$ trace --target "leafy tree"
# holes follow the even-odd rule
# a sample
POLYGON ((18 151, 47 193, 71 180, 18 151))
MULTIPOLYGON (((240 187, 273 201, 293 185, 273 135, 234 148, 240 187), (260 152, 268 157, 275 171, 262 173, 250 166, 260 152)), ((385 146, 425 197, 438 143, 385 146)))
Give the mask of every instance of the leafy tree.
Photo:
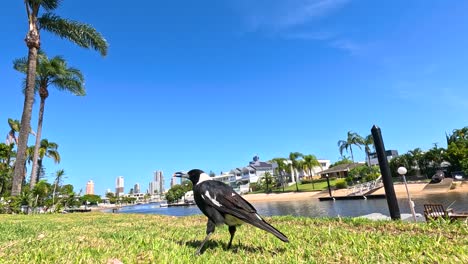
POLYGON ((288 167, 286 163, 285 164, 286 159, 284 158, 273 158, 273 159, 269 161, 272 163, 276 163, 276 167, 274 171, 274 175, 278 180, 282 187, 284 193, 284 186, 286 182, 285 177, 284 177, 286 172, 288 169, 288 167))
POLYGON ((191 190, 192 190, 192 183, 189 181, 183 181, 182 184, 178 184, 174 185, 171 189, 170 188, 166 194, 166 200, 170 203, 180 200, 185 194, 187 192, 191 190))
POLYGON ((390 170, 392 175, 392 177, 397 177, 399 176, 397 172, 398 168, 400 167, 404 167, 408 169, 408 172, 412 171, 410 169, 413 163, 412 159, 410 154, 406 153, 407 154, 400 155, 391 159, 389 163, 390 170))
MULTIPOLYGON (((77 69, 68 66, 66 61, 61 56, 56 56, 49 60, 45 53, 39 52, 36 72, 36 86, 39 90, 40 99, 40 104, 38 122, 33 158, 33 164, 31 173, 30 185, 33 189, 36 182, 39 166, 38 162, 39 158, 39 153, 41 146, 42 127, 43 121, 45 102, 49 95, 48 88, 51 86, 63 91, 67 91, 75 95, 81 96, 85 95, 84 82, 84 78, 81 72, 77 69)), ((27 72, 28 63, 27 58, 22 58, 14 60, 14 67, 16 70, 26 74, 27 72)))
POLYGON ((264 190, 268 193, 271 192, 271 188, 274 184, 275 180, 273 176, 272 176, 270 172, 266 172, 263 176, 261 180, 263 186, 265 186, 264 190))
POLYGON ((14 145, 15 144, 6 145, 8 144, 0 143, 0 196, 2 196, 6 194, 6 192, 10 190, 11 186, 11 181, 13 169, 13 164, 12 160, 15 156, 15 153, 13 149, 14 145))
POLYGON ((109 200, 109 203, 114 204, 115 204, 117 200, 117 196, 113 193, 111 192, 109 192, 105 194, 106 198, 110 199, 109 200))
POLYGON ((67 185, 64 185, 59 188, 60 190, 59 189, 60 194, 65 195, 69 195, 73 193, 74 193, 74 189, 73 185, 69 184, 65 184, 67 185))
POLYGON ((93 205, 97 205, 97 204, 102 202, 102 200, 100 196, 98 195, 91 194, 88 194, 81 196, 80 199, 81 204, 89 203, 89 204, 93 205))
POLYGON ((354 162, 347 157, 343 156, 342 157, 342 158, 329 166, 329 168, 330 168, 343 164, 351 164, 354 162))
MULTIPOLYGON (((61 0, 25 0, 25 5, 29 29, 26 36, 25 41, 28 48, 28 62, 25 95, 21 124, 18 141, 18 149, 17 160, 18 164, 24 164, 26 159, 26 152, 28 141, 28 135, 30 131, 30 126, 36 81, 36 71, 38 50, 40 49, 40 30, 46 30, 62 38, 67 39, 84 48, 92 48, 98 51, 105 57, 108 47, 106 40, 93 28, 89 25, 61 18, 52 12, 59 7, 61 0), (43 15, 39 14, 42 9, 46 11, 43 15)), ((12 195, 16 196, 20 194, 25 170, 24 166, 15 166, 12 188, 12 195)))
POLYGON ((214 177, 217 175, 212 171, 210 171, 209 174, 210 177, 214 177))
POLYGON ((45 205, 46 200, 49 196, 51 194, 52 190, 51 184, 49 183, 45 180, 40 180, 36 185, 32 191, 34 198, 36 201, 35 205, 38 206, 45 205))
POLYGON ((346 150, 348 153, 348 149, 349 149, 351 156, 352 161, 354 162, 354 159, 352 147, 354 145, 361 149, 361 145, 363 145, 364 139, 356 133, 351 131, 348 131, 346 140, 340 140, 339 139, 338 144, 340 155, 343 155, 343 151, 346 150))
POLYGON ((468 176, 468 126, 460 129, 455 129, 450 136, 447 136, 447 142, 448 146, 446 151, 445 156, 448 162, 450 162, 452 171, 463 171, 468 176))
POLYGON ((379 166, 375 165, 373 166, 369 166, 365 165, 367 166, 358 166, 354 168, 349 171, 347 179, 348 183, 353 183, 354 180, 360 180, 361 182, 365 182, 372 181, 378 178, 380 174, 380 170, 379 166))

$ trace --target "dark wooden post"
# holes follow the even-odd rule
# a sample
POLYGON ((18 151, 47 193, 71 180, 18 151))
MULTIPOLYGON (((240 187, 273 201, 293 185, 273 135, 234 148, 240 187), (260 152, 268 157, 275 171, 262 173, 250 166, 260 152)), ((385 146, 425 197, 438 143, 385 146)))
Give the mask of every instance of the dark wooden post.
POLYGON ((384 145, 380 128, 374 125, 371 130, 372 135, 374 140, 374 143, 382 177, 386 196, 391 218, 393 220, 397 220, 401 219, 400 211, 393 184, 391 173, 385 151, 384 145))
POLYGON ((330 198, 331 197, 332 197, 331 187, 330 186, 329 176, 330 175, 326 174, 327 184, 330 198))

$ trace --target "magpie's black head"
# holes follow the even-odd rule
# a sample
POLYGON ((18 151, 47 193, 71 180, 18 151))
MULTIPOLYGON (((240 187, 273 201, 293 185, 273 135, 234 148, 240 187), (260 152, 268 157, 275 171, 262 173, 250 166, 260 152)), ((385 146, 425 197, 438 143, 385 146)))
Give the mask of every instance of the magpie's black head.
POLYGON ((178 177, 185 178, 189 179, 193 184, 194 185, 195 185, 199 182, 200 178, 201 175, 205 172, 199 169, 192 169, 194 170, 190 170, 188 173, 180 172, 176 172, 174 175, 174 177, 178 177))

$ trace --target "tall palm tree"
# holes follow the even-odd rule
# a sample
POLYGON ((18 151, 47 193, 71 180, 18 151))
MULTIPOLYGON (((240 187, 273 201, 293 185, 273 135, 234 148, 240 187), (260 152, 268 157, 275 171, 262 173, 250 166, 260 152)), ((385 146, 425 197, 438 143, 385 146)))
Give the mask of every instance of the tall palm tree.
POLYGON ((303 154, 299 152, 291 152, 289 155, 289 159, 292 163, 292 166, 291 175, 295 180, 296 187, 296 191, 299 191, 298 186, 298 176, 297 178, 298 170, 302 169, 301 168, 301 161, 297 159, 303 157, 303 154))
POLYGON ((346 150, 348 153, 348 149, 349 149, 351 156, 352 161, 354 162, 354 158, 353 154, 352 145, 354 145, 361 149, 361 145, 363 144, 363 140, 361 136, 360 137, 357 133, 350 131, 348 131, 346 140, 340 140, 338 141, 338 145, 340 153, 340 155, 343 155, 343 151, 346 150))
MULTIPOLYGON (((28 62, 24 105, 21 120, 21 127, 18 140, 17 164, 23 164, 26 159, 26 151, 28 143, 28 137, 30 125, 36 80, 37 53, 40 48, 40 30, 46 30, 62 38, 67 39, 84 48, 91 48, 98 51, 103 56, 107 55, 108 44, 101 34, 92 27, 90 25, 62 18, 51 12, 59 7, 61 0, 24 0, 27 15, 29 28, 25 40, 28 51, 28 62), (40 16, 41 8, 46 12, 40 16)), ((15 166, 12 188, 12 196, 16 196, 20 194, 23 180, 25 173, 25 168, 22 166, 15 166)))
MULTIPOLYGON (((315 167, 321 167, 321 166, 317 159, 314 155, 304 155, 303 157, 303 161, 302 166, 303 164, 303 169, 308 171, 309 175, 310 176, 312 177, 312 169, 315 167)), ((315 188, 314 185, 313 179, 312 178, 312 183, 313 189, 315 188)))
MULTIPOLYGON (((36 86, 39 90, 40 100, 41 98, 39 113, 36 139, 33 158, 33 164, 31 172, 30 184, 30 188, 33 189, 36 182, 36 178, 38 167, 38 160, 39 150, 41 143, 41 136, 45 102, 49 95, 48 86, 53 86, 60 90, 69 92, 75 95, 81 96, 85 96, 84 79, 82 72, 75 68, 69 67, 64 59, 60 56, 56 56, 49 60, 49 59, 44 53, 40 52, 38 56, 38 62, 36 72, 36 86)), ((14 60, 14 68, 19 71, 25 73, 27 72, 27 59, 25 58, 14 60)))
POLYGON ((370 160, 371 147, 369 146, 372 146, 375 152, 374 140, 372 135, 370 134, 364 138, 362 143, 363 143, 365 150, 366 156, 368 160, 368 164, 370 167, 371 159, 370 160))
POLYGON ((53 198, 52 197, 53 201, 52 203, 54 207, 55 205, 55 197, 57 186, 60 185, 63 178, 65 174, 65 171, 63 169, 59 169, 61 170, 56 171, 56 175, 54 183, 53 198))
POLYGON ((278 176, 280 176, 282 188, 284 193, 284 183, 285 183, 284 179, 284 175, 285 173, 288 169, 286 163, 285 164, 286 159, 284 158, 273 158, 273 159, 269 161, 272 163, 276 163, 277 165, 276 169, 275 170, 278 176))
MULTIPOLYGON (((57 149, 59 147, 57 143, 51 142, 46 139, 42 139, 40 143, 40 146, 38 152, 38 157, 37 161, 38 167, 36 171, 36 173, 37 174, 31 175, 34 179, 36 183, 39 181, 44 172, 43 163, 44 156, 52 159, 56 164, 60 163, 61 159, 60 154, 57 149)), ((28 148, 27 154, 28 158, 28 162, 32 162, 34 160, 34 156, 35 146, 28 148)))

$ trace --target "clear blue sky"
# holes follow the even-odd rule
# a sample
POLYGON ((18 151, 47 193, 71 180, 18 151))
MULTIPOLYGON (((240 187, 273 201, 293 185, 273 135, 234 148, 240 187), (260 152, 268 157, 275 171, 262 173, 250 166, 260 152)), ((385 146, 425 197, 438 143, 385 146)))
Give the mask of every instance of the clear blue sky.
MULTIPOLYGON (((199 168, 217 173, 246 165, 256 153, 263 160, 287 156, 289 152, 296 151, 335 161, 340 157, 337 144, 350 130, 366 136, 374 123, 382 128, 386 149, 396 149, 401 153, 419 147, 426 151, 435 142, 446 148, 445 133, 468 125, 468 50, 468 1, 435 1, 310 0, 275 0, 137 1, 133 3, 118 1, 66 0, 56 12, 64 17, 89 23, 101 32, 110 44, 109 55, 103 59, 96 52, 79 48, 46 32, 42 32, 42 47, 49 56, 63 55, 70 65, 79 68, 85 74, 87 97, 77 97, 51 89, 51 94, 46 104, 43 137, 58 143, 62 159, 61 164, 45 163, 48 176, 62 167, 66 172, 65 183, 73 184, 76 190, 83 188, 88 180, 94 180, 97 194, 103 194, 108 187, 114 190, 116 176, 125 176, 126 191, 138 181, 145 190, 154 170, 163 170, 168 184, 170 175, 175 171, 199 168)), ((28 55, 23 39, 28 29, 23 1, 7 1, 2 4, 0 55, 0 85, 2 92, 0 112, 0 130, 5 136, 8 131, 7 118, 20 119, 24 99, 21 90, 23 76, 12 69, 12 59, 28 55)), ((32 126, 37 127, 37 104, 35 104, 32 126)), ((356 150, 356 158, 364 161, 364 152, 356 150)), ((28 144, 35 143, 32 136, 28 144)))

